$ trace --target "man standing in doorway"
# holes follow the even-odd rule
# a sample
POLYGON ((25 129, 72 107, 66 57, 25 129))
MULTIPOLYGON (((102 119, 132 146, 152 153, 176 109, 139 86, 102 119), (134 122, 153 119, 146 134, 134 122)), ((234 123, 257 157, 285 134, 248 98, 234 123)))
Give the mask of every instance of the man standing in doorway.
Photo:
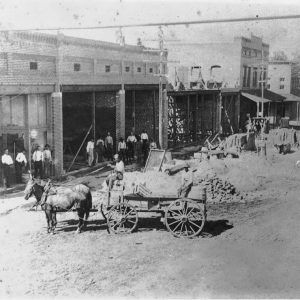
POLYGON ((50 178, 51 174, 51 169, 52 159, 51 152, 49 144, 46 144, 43 152, 44 158, 44 175, 46 178, 50 178))
POLYGON ((131 132, 127 139, 128 154, 128 158, 131 163, 134 159, 134 153, 135 145, 137 141, 137 140, 134 134, 132 133, 134 132, 131 132))
POLYGON ((36 178, 39 176, 41 180, 43 177, 43 166, 44 156, 40 146, 38 146, 36 150, 34 152, 32 158, 34 165, 34 177, 36 178))
POLYGON ((94 140, 93 138, 88 142, 86 150, 87 151, 88 159, 88 165, 91 167, 93 163, 94 159, 94 140))
POLYGON ((144 164, 146 163, 148 155, 149 144, 149 140, 148 135, 145 129, 144 129, 141 134, 142 148, 144 164))
POLYGON ((99 162, 103 162, 104 145, 104 139, 103 141, 102 137, 99 137, 96 143, 96 165, 99 162))
POLYGON ((111 161, 113 160, 113 139, 110 134, 110 132, 108 132, 106 137, 105 140, 105 144, 107 156, 107 159, 111 161))
POLYGON ((22 179, 23 167, 26 167, 27 163, 27 160, 25 156, 26 151, 23 148, 23 151, 18 152, 15 162, 16 178, 16 183, 22 183, 22 179))
POLYGON ((5 149, 4 153, 2 156, 1 160, 3 168, 4 182, 4 186, 5 188, 9 188, 10 186, 11 166, 13 165, 13 161, 11 157, 8 152, 8 149, 5 149))

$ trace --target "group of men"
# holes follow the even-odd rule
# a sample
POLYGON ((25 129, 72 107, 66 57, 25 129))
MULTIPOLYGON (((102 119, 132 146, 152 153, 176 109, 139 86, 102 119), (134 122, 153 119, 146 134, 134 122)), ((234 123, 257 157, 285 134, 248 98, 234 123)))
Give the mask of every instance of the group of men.
MULTIPOLYGON (((147 159, 148 155, 149 149, 157 148, 156 142, 149 138, 146 130, 143 130, 140 136, 135 134, 132 131, 126 140, 122 137, 119 140, 117 147, 117 152, 124 163, 128 162, 129 164, 135 160, 141 163, 145 163, 147 159)), ((92 138, 87 144, 86 151, 88 158, 88 165, 91 166, 98 163, 104 161, 104 157, 109 161, 113 161, 114 145, 114 141, 109 131, 105 139, 100 136, 96 142, 96 144, 92 138)))
MULTIPOLYGON (((22 183, 22 176, 24 169, 28 166, 28 162, 26 157, 26 153, 25 149, 18 151, 14 162, 11 155, 9 154, 9 150, 5 149, 4 153, 1 158, 1 163, 3 171, 3 181, 5 188, 9 188, 11 184, 12 179, 13 167, 15 168, 15 179, 16 183, 22 183)), ((43 151, 40 146, 37 146, 33 153, 32 158, 34 172, 33 175, 36 178, 49 178, 51 175, 51 171, 52 157, 50 147, 48 144, 46 144, 43 151)))

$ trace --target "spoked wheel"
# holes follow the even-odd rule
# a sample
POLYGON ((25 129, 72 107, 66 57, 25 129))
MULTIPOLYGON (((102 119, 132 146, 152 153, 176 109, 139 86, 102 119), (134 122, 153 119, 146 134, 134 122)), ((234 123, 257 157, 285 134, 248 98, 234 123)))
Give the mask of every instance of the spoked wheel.
POLYGON ((201 205, 195 201, 188 199, 178 199, 170 204, 166 211, 165 220, 167 229, 176 237, 183 237, 192 238, 200 234, 204 226, 206 217, 205 212, 201 205))
POLYGON ((136 209, 131 205, 127 203, 120 203, 113 206, 112 206, 107 215, 107 222, 108 228, 110 233, 117 233, 115 234, 124 233, 131 233, 136 228, 138 221, 138 215, 136 209))

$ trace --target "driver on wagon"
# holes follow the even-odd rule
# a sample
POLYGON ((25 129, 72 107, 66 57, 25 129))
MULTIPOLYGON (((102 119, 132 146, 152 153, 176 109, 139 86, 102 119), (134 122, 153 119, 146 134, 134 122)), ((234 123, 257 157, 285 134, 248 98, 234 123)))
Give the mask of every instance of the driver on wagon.
MULTIPOLYGON (((113 173, 108 176, 106 180, 107 185, 109 188, 110 189, 112 188, 115 181, 118 180, 123 180, 123 176, 125 171, 124 163, 123 162, 120 158, 118 154, 115 154, 114 157, 115 164, 114 168, 113 173)), ((108 166, 113 167, 113 166, 109 164, 108 166)))

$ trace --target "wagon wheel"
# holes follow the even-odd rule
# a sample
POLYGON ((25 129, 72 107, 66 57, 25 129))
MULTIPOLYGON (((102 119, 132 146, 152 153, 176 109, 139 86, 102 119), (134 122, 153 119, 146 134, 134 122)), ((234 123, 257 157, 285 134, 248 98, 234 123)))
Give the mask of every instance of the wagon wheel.
POLYGON ((131 205, 127 203, 120 203, 111 207, 107 215, 107 223, 109 231, 109 232, 118 234, 119 233, 131 233, 136 228, 138 221, 138 215, 136 209, 131 205))
POLYGON ((178 199, 170 204, 166 210, 165 219, 166 226, 168 230, 176 237, 184 237, 191 238, 197 236, 202 230, 204 226, 206 217, 205 212, 201 206, 195 201, 188 199, 182 198, 184 199, 178 199))

